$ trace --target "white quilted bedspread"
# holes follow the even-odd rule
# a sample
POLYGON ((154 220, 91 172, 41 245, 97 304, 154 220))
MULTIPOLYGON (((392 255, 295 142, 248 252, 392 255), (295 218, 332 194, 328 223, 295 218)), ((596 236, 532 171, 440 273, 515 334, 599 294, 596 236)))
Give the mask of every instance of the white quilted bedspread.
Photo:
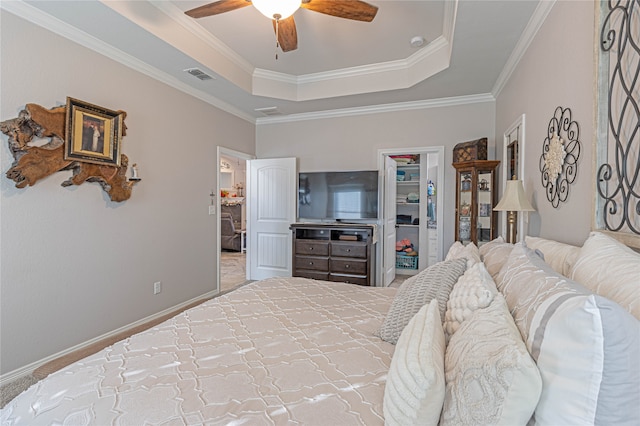
POLYGON ((168 425, 269 425, 278 424, 331 425, 383 425, 382 404, 386 377, 394 347, 372 335, 382 322, 396 292, 396 288, 374 288, 293 278, 275 278, 250 284, 231 293, 203 303, 153 328, 124 340, 49 376, 17 397, 0 412, 0 424, 145 425, 157 424, 168 425))

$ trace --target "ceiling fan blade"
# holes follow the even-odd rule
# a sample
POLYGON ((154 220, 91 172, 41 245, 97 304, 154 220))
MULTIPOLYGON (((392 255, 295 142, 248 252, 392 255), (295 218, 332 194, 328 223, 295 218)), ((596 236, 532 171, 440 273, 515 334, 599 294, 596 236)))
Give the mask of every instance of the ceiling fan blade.
MULTIPOLYGON (((279 20, 277 24, 278 26, 277 30, 278 40, 279 45, 283 52, 293 51, 297 49, 297 32, 296 25, 294 20, 293 15, 287 18, 279 20)), ((276 22, 277 21, 273 20, 274 32, 276 29, 276 22)))
POLYGON ((360 0, 303 0, 301 6, 303 8, 329 15, 347 19, 369 22, 373 20, 377 13, 378 7, 372 5, 360 0))
POLYGON ((211 3, 186 11, 185 14, 193 18, 200 18, 219 14, 235 10, 252 4, 250 0, 220 0, 215 2, 211 3))

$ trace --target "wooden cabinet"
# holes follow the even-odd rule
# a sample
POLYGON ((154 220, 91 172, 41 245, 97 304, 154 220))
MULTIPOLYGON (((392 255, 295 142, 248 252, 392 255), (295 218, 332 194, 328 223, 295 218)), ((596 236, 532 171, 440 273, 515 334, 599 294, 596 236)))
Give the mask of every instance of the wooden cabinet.
POLYGON ((456 183, 455 240, 467 245, 470 241, 479 246, 497 237, 497 213, 492 210, 497 202, 497 171, 500 161, 490 160, 478 160, 453 163, 456 173, 456 183))
POLYGON ((296 224, 290 226, 293 233, 293 276, 322 280, 344 282, 368 286, 375 286, 375 230, 373 225, 335 224, 296 224))

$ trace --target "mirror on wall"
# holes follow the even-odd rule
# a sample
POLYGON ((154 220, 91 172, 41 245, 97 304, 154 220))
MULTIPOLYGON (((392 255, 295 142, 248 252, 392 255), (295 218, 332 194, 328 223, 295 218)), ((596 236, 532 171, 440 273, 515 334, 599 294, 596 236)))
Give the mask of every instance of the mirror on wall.
MULTIPOLYGON (((502 185, 503 191, 506 186, 506 180, 516 178, 521 180, 525 177, 524 170, 525 124, 525 116, 523 113, 508 129, 503 136, 503 157, 502 162, 503 166, 502 175, 502 185)), ((528 215, 523 212, 517 216, 517 236, 523 236, 527 235, 528 215)), ((501 213, 500 218, 500 223, 501 235, 506 235, 506 214, 501 213)))
POLYGON ((507 145, 506 150, 507 150, 506 155, 507 161, 504 163, 506 168, 506 176, 510 179, 518 178, 522 178, 522 176, 518 176, 518 145, 519 143, 517 138, 507 145))

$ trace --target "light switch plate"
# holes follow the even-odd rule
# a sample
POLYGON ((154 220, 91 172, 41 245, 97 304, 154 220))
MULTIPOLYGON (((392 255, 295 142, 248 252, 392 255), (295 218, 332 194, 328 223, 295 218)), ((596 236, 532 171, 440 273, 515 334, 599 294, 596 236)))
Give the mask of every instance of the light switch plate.
POLYGON ((215 215, 215 205, 210 205, 209 208, 209 215, 215 215))

